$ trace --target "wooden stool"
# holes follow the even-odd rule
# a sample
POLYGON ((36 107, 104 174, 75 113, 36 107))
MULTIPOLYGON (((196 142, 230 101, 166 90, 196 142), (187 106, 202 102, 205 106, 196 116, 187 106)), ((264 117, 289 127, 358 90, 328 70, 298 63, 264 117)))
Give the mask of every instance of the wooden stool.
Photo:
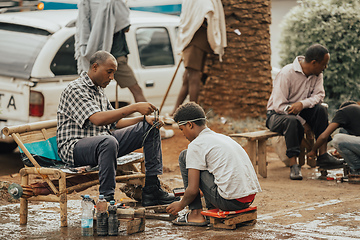
POLYGON ((329 166, 321 167, 319 165, 318 170, 321 174, 319 177, 320 180, 327 180, 328 170, 339 169, 343 169, 343 174, 344 176, 348 176, 350 172, 350 170, 348 166, 346 165, 337 165, 333 166, 329 166))
POLYGON ((222 211, 218 209, 214 209, 200 212, 202 215, 210 217, 210 224, 212 224, 212 227, 222 229, 236 229, 236 224, 247 222, 255 223, 257 218, 257 207, 255 206, 251 206, 251 207, 244 209, 236 211, 222 211))

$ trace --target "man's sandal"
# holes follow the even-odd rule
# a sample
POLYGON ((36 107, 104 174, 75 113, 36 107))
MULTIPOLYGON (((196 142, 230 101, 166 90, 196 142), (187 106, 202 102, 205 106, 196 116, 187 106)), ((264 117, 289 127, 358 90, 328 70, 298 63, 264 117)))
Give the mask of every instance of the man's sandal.
POLYGON ((191 212, 187 212, 187 213, 181 216, 180 216, 173 221, 171 222, 175 225, 184 226, 206 226, 208 225, 208 221, 207 220, 203 222, 188 222, 188 216, 190 213, 191 212))

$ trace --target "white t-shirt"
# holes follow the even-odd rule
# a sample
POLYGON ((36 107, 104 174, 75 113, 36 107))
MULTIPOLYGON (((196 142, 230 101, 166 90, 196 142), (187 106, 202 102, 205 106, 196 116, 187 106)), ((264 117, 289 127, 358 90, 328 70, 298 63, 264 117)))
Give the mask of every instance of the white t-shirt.
POLYGON ((246 152, 236 141, 225 135, 216 133, 208 128, 206 128, 189 144, 186 157, 186 165, 187 169, 207 170, 214 175, 214 181, 218 188, 219 194, 224 198, 230 200, 245 197, 262 191, 256 174, 252 164, 246 152))

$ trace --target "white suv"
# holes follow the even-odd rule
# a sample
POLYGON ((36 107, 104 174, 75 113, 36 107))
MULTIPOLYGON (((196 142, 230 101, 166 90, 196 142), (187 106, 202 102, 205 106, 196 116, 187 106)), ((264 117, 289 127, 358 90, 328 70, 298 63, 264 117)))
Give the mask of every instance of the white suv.
MULTIPOLYGON (((75 20, 77 16, 77 10, 56 10, 54 11, 41 11, 0 14, 0 129, 7 126, 42 120, 55 119, 60 94, 67 84, 78 77, 74 55, 74 48, 75 20)), ((131 25, 130 30, 126 35, 130 52, 128 60, 142 89, 147 100, 159 107, 178 64, 180 57, 174 53, 174 48, 179 17, 155 13, 131 11, 130 18, 131 25)), ((171 112, 181 85, 181 77, 184 70, 181 65, 164 107, 162 113, 171 112)), ((118 88, 118 102, 122 106, 133 102, 133 97, 129 90, 118 88)), ((106 93, 111 102, 115 104, 116 94, 116 82, 112 81, 106 89, 106 93)))

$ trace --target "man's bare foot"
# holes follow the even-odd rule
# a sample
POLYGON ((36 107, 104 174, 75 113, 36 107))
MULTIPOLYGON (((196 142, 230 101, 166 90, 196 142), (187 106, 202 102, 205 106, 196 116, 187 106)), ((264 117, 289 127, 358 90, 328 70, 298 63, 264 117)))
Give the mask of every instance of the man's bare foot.
POLYGON ((194 209, 193 211, 192 209, 188 216, 188 221, 191 222, 197 222, 201 223, 206 221, 206 220, 202 214, 201 216, 201 210, 199 209, 194 209))

